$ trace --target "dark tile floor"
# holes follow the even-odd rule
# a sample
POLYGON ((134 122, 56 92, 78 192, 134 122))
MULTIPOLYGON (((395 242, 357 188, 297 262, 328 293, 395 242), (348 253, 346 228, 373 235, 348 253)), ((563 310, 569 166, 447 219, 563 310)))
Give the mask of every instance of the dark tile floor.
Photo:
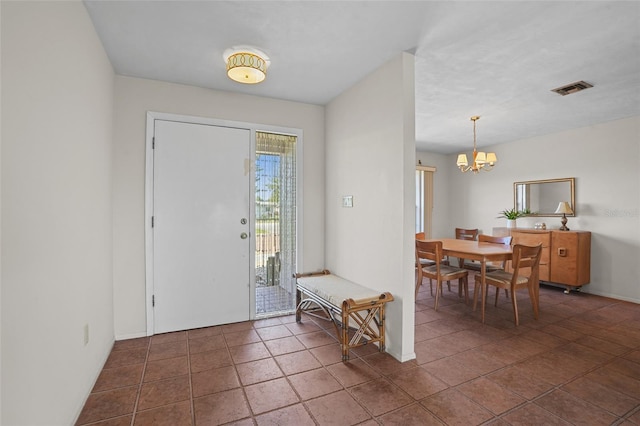
POLYGON ((446 292, 437 313, 427 285, 422 287, 416 302, 415 360, 401 363, 370 346, 353 351, 350 361, 343 364, 332 326, 303 316, 303 324, 297 324, 293 315, 116 342, 76 424, 81 425, 278 425, 479 425, 640 425, 640 305, 579 293, 565 294, 559 289, 541 287, 541 317, 534 321, 526 293, 519 296, 521 326, 514 327, 510 301, 502 295, 497 308, 488 302, 486 325, 481 325, 478 314, 458 298, 456 288, 446 292))

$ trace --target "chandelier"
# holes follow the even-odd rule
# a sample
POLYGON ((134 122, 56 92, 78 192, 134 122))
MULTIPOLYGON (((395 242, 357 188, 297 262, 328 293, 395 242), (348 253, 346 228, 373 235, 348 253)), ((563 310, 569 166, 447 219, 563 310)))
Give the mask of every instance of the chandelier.
POLYGON ((476 149, 476 121, 481 117, 472 115, 474 140, 473 151, 473 163, 469 165, 466 154, 459 154, 457 158, 457 165, 462 172, 472 171, 477 174, 480 170, 491 171, 497 161, 496 153, 491 152, 487 153, 483 152, 478 152, 476 149))

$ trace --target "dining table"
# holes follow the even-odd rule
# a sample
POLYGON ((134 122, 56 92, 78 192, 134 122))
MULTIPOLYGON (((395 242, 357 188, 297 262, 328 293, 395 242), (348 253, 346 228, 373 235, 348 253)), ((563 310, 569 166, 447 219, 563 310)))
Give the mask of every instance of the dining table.
MULTIPOLYGON (((499 262, 511 260, 513 255, 512 247, 509 245, 498 244, 485 242, 480 242, 473 240, 465 240, 449 238, 437 239, 437 241, 442 241, 443 255, 463 259, 478 261, 480 264, 480 290, 482 294, 481 301, 481 319, 483 323, 485 321, 486 285, 485 279, 487 262, 499 262)), ((474 285, 474 295, 473 310, 476 310, 478 291, 476 291, 478 285, 474 285)))

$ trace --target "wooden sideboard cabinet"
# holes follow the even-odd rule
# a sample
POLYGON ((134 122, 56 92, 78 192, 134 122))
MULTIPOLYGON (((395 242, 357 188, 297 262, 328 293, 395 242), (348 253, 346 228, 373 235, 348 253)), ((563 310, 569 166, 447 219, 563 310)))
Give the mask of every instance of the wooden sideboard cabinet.
POLYGON ((494 228, 493 235, 511 235, 513 239, 512 244, 536 245, 542 243, 542 249, 539 274, 540 280, 565 286, 565 294, 572 290, 579 290, 581 286, 590 283, 590 263, 591 233, 587 231, 540 230, 516 228, 494 228))

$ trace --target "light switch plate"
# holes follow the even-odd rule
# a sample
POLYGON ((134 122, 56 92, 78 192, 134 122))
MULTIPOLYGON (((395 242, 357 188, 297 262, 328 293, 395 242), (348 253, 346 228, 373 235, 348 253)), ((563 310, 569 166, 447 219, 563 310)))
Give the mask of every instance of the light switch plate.
POLYGON ((343 196, 342 202, 342 206, 345 207, 353 207, 353 196, 349 195, 347 196, 343 196))

